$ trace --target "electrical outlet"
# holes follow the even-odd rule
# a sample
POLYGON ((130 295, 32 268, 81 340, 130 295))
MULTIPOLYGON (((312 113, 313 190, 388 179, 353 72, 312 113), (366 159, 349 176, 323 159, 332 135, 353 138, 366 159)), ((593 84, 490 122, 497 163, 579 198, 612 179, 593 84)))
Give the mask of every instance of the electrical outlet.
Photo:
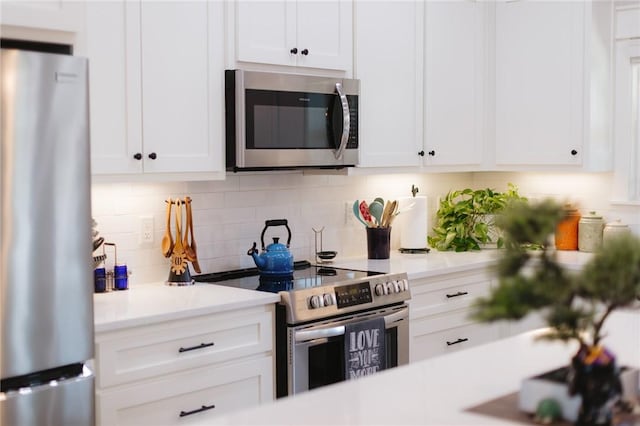
POLYGON ((354 217, 353 206, 353 201, 345 201, 345 211, 344 224, 347 225, 353 225, 357 224, 357 220, 355 216, 354 217))
POLYGON ((152 216, 140 216, 140 237, 139 241, 141 245, 151 245, 154 241, 154 220, 152 216))

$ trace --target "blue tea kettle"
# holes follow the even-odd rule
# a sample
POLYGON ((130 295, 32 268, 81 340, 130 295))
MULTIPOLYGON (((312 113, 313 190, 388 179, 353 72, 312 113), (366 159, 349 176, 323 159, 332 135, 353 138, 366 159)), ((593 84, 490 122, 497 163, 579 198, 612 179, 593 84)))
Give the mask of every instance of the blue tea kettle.
POLYGON ((278 275, 293 275, 294 267, 293 255, 290 253, 289 248, 291 237, 291 232, 286 219, 278 219, 274 220, 269 220, 265 221, 265 226, 261 233, 262 253, 258 254, 257 246, 255 241, 247 254, 253 257, 255 263, 261 275, 267 275, 271 276, 278 275), (288 232, 288 237, 286 246, 279 242, 279 237, 273 237, 274 242, 265 247, 264 236, 267 228, 271 226, 285 226, 288 232))

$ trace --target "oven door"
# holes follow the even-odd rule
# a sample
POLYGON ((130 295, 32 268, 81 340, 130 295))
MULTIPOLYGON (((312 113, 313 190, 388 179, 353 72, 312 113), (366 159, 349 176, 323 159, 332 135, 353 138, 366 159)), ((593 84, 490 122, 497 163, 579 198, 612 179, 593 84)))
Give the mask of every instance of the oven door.
POLYGON ((409 314, 407 305, 401 305, 363 313, 338 318, 318 324, 311 324, 295 327, 289 327, 288 336, 291 356, 288 363, 288 395, 294 394, 345 380, 345 325, 382 317, 385 323, 385 369, 407 364, 409 360, 409 314))

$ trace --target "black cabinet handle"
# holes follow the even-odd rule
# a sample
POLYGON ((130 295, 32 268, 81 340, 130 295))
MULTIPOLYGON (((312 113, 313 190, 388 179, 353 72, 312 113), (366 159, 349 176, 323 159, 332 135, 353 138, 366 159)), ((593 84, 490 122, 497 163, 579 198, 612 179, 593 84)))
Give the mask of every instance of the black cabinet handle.
POLYGON ((133 156, 133 158, 137 160, 141 160, 142 158, 142 154, 140 153, 135 153, 133 156))
POLYGON ((431 156, 435 156, 435 152, 436 151, 432 150, 428 152, 428 155, 431 156))
POLYGON ((180 347, 179 349, 179 353, 195 350, 201 349, 209 347, 214 346, 214 343, 212 342, 208 343, 201 343, 200 345, 186 348, 180 347))
POLYGON ((309 54, 309 50, 305 48, 305 50, 304 48, 301 52, 301 54, 306 56, 307 55, 309 54))
POLYGON ((418 155, 423 157, 425 155, 425 151, 423 150, 422 150, 418 152, 418 155))
POLYGON ((460 338, 457 340, 452 342, 448 341, 446 342, 447 344, 447 346, 449 346, 465 342, 469 340, 468 338, 460 338))
POLYGON ((572 150, 570 151, 572 152, 570 152, 572 156, 576 156, 578 153, 578 151, 574 149, 572 150))
POLYGON ((157 158, 157 154, 154 152, 153 152, 149 154, 148 157, 149 158, 153 160, 155 160, 157 158))
POLYGON ((181 411, 179 415, 179 417, 184 417, 190 415, 195 414, 209 410, 215 408, 215 405, 213 405, 207 406, 203 404, 201 408, 190 411, 181 411))
POLYGON ((466 295, 469 293, 465 291, 466 292, 458 292, 454 294, 446 294, 446 297, 449 298, 457 297, 461 296, 466 295))
POLYGON ((290 52, 290 53, 294 55, 298 53, 298 49, 295 47, 291 49, 290 52))

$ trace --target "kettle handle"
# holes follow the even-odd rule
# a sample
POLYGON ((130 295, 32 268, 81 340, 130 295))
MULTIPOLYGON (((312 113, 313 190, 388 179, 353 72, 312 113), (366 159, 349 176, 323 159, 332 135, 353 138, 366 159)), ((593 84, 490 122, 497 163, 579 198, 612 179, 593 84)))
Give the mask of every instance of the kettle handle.
POLYGON ((253 242, 253 246, 248 250, 247 255, 251 256, 251 255, 259 253, 256 247, 257 246, 256 242, 253 242))
POLYGON ((285 226, 288 232, 288 237, 286 247, 289 248, 291 239, 291 232, 288 226, 288 219, 275 219, 273 220, 266 220, 264 229, 262 230, 261 237, 262 248, 263 252, 265 249, 264 236, 266 231, 268 227, 273 226, 285 226))

